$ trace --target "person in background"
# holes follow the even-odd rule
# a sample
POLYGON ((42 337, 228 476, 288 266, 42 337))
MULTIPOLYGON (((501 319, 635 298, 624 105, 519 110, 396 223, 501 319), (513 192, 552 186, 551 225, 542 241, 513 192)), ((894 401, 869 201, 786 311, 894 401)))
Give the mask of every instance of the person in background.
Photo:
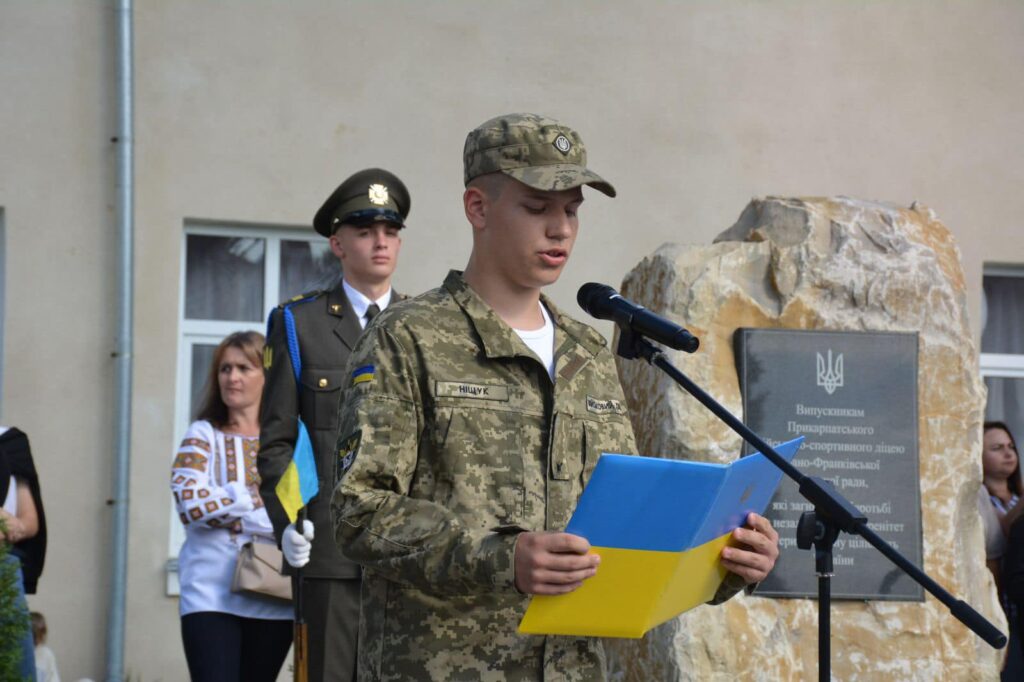
POLYGON ((264 338, 254 331, 232 333, 216 347, 197 420, 188 427, 172 466, 171 485, 177 510, 187 535, 179 555, 181 632, 190 675, 194 682, 254 682, 275 680, 292 642, 292 608, 289 601, 230 591, 239 551, 246 542, 275 543, 272 528, 260 497, 256 458, 259 446, 259 412, 264 378, 260 363, 264 338))
POLYGON ((1000 421, 986 421, 983 427, 983 483, 979 492, 979 508, 982 518, 986 544, 986 562, 995 580, 998 596, 1009 622, 1009 643, 1001 676, 1002 680, 1018 680, 1024 677, 1024 654, 1021 649, 1019 620, 1024 574, 1023 536, 1024 524, 1016 523, 1024 510, 1024 505, 1018 503, 1024 489, 1016 444, 1008 426, 1000 421))
POLYGON ((341 265, 343 280, 331 290, 306 293, 280 305, 271 315, 264 364, 266 380, 264 392, 259 468, 262 479, 261 491, 288 565, 303 569, 303 619, 309 624, 308 661, 310 681, 344 682, 354 678, 360 602, 360 568, 341 554, 333 541, 329 516, 330 482, 334 470, 338 398, 351 348, 375 315, 403 297, 392 290, 391 279, 397 265, 403 228, 410 209, 410 195, 403 182, 387 170, 372 168, 355 173, 340 184, 314 215, 313 228, 329 240, 331 250, 341 265), (275 489, 293 456, 299 417, 308 429, 320 479, 320 493, 305 507, 308 517, 300 524, 290 524, 275 489), (301 368, 299 389, 290 357, 284 317, 286 310, 292 315, 301 368))
POLYGON ((1024 507, 1017 504, 1024 489, 1018 453, 1014 439, 1007 425, 1000 421, 986 421, 983 427, 983 450, 982 454, 983 476, 983 485, 979 492, 979 511, 982 516, 986 545, 986 562, 994 577, 1000 594, 1004 593, 1000 566, 1007 544, 1007 537, 1011 525, 1024 511, 1024 507))
MULTIPOLYGON (((0 533, 0 541, 10 545, 6 560, 16 572, 17 610, 23 613, 27 623, 29 613, 25 595, 35 593, 38 579, 42 571, 46 549, 46 526, 39 484, 27 436, 16 428, 0 427, 0 519, 3 529, 0 533)), ((21 676, 32 680, 35 675, 35 661, 31 630, 26 627, 21 643, 21 676)))
POLYGON ((48 630, 45 618, 41 613, 32 611, 30 615, 31 619, 31 628, 34 645, 36 673, 36 682, 61 682, 54 653, 46 643, 48 630))

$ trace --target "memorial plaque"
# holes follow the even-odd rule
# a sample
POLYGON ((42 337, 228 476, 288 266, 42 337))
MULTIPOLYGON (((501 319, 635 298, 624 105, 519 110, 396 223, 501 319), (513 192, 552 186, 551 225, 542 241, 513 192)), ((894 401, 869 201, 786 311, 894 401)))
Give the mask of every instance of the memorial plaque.
MULTIPOLYGON (((807 475, 829 479, 839 492, 864 512, 871 528, 919 567, 922 560, 922 543, 918 452, 917 377, 918 334, 804 331, 777 329, 740 329, 735 333, 736 358, 746 424, 772 446, 801 435, 806 439, 792 463, 807 475)), ((833 598, 923 601, 923 589, 859 536, 841 533, 834 547, 833 598)), ((795 535, 800 514, 812 509, 791 480, 785 477, 767 512, 780 536, 780 556, 772 573, 755 591, 760 596, 791 597, 817 597, 814 552, 797 549, 795 535)))

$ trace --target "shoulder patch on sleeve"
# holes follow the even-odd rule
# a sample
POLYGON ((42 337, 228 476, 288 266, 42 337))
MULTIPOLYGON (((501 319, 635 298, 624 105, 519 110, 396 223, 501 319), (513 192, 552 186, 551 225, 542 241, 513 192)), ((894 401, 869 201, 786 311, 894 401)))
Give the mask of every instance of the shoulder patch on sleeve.
POLYGON ((358 368, 352 372, 352 386, 367 382, 373 381, 375 377, 375 366, 371 364, 358 368))
POLYGON ((269 345, 265 345, 263 351, 263 369, 268 370, 272 367, 273 353, 273 348, 269 345))
POLYGON ((340 440, 337 447, 337 457, 335 465, 334 478, 334 485, 336 486, 353 463, 357 453, 361 439, 361 430, 357 430, 356 432, 345 438, 340 440))

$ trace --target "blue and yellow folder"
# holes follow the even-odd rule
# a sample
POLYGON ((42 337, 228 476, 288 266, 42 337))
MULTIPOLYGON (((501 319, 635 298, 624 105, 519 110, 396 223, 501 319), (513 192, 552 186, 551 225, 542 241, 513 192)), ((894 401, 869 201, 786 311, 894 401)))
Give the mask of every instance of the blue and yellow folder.
MULTIPOLYGON (((749 512, 763 513, 781 480, 782 472, 759 452, 726 465, 611 454, 602 455, 565 531, 585 537, 602 560, 597 573, 573 593, 556 596, 534 596, 519 627, 520 633, 635 638, 642 637, 649 629, 713 598, 726 573, 719 560, 721 549, 730 543, 731 531, 743 524, 749 512)), ((803 439, 799 438, 777 446, 775 450, 788 461, 792 459, 803 439)))

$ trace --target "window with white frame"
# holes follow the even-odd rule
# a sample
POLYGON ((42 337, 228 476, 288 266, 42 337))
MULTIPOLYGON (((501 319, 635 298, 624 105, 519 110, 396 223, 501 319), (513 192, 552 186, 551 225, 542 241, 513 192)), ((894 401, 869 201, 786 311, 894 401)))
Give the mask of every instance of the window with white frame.
POLYGON ((980 360, 980 369, 988 391, 985 419, 1005 421, 1019 444, 1024 438, 1024 266, 985 266, 983 282, 984 293, 982 321, 983 327, 980 360))
MULTIPOLYGON (((186 222, 183 238, 181 272, 175 418, 175 447, 198 410, 213 353, 221 340, 235 331, 254 330, 264 333, 268 314, 281 301, 311 290, 333 286, 340 277, 339 265, 326 240, 307 228, 303 230, 246 225, 186 222)), ((167 580, 167 595, 178 595, 177 555, 184 540, 184 532, 172 503, 167 580)))

